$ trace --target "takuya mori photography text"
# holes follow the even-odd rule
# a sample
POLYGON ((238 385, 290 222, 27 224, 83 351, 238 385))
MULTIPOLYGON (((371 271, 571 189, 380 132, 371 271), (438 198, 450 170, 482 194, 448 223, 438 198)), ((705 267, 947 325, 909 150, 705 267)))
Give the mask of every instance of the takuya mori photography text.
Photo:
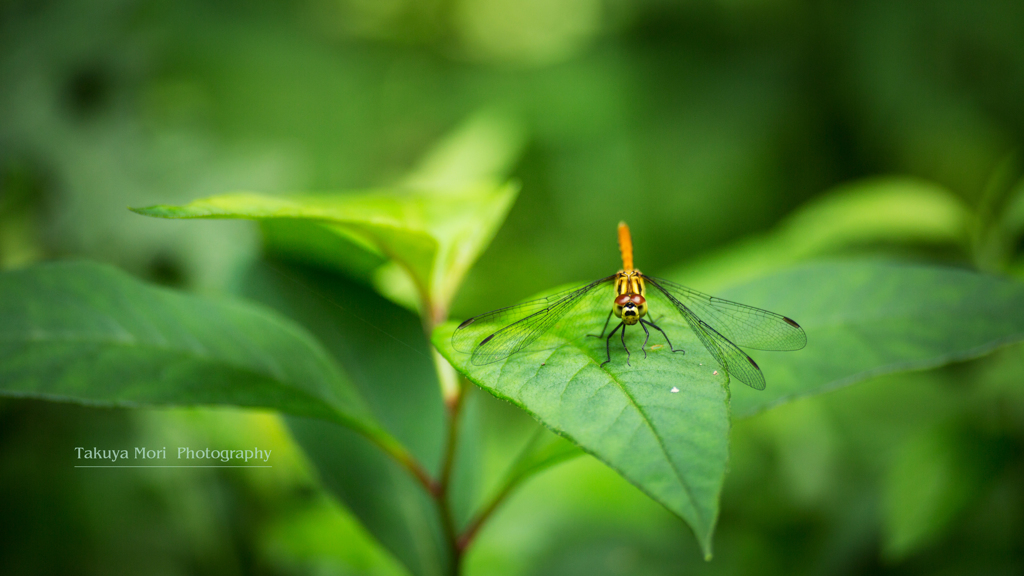
MULTIPOLYGON (((255 447, 243 449, 218 449, 204 448, 178 447, 170 452, 172 456, 171 461, 183 461, 203 463, 217 462, 234 464, 254 462, 261 463, 269 462, 272 450, 255 447)), ((168 460, 168 447, 153 448, 139 447, 120 449, 103 449, 95 447, 74 447, 76 460, 83 460, 109 462, 113 463, 136 460, 168 460)))

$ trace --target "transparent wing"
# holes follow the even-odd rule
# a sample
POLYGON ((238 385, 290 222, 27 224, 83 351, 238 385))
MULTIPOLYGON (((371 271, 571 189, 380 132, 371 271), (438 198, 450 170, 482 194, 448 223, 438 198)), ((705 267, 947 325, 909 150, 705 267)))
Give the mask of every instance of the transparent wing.
POLYGON ((570 289, 539 299, 500 309, 466 320, 455 331, 452 338, 452 347, 461 352, 472 354, 471 362, 477 366, 499 361, 515 353, 537 351, 556 347, 564 341, 559 338, 583 338, 588 331, 599 329, 611 308, 613 299, 607 289, 616 276, 612 275, 583 286, 570 289))
POLYGON ((665 297, 657 298, 656 293, 648 289, 648 297, 649 305, 660 300, 666 299, 679 313, 690 328, 697 336, 723 369, 731 375, 745 384, 757 390, 763 390, 766 385, 764 377, 756 362, 718 331, 706 323, 670 292, 660 284, 661 280, 655 280, 645 276, 648 286, 652 286, 665 297))
POLYGON ((698 319, 710 326, 718 333, 740 346, 759 350, 776 351, 790 351, 802 349, 806 346, 807 340, 804 330, 792 319, 773 312, 711 296, 669 281, 645 276, 647 280, 652 282, 677 302, 682 304, 692 312, 698 319))

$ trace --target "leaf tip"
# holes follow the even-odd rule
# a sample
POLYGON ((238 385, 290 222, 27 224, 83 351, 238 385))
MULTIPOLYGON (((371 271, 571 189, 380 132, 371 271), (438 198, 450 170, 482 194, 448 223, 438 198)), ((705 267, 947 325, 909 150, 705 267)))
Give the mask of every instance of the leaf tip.
POLYGON ((127 208, 131 211, 144 216, 169 218, 175 215, 168 209, 169 207, 161 205, 152 205, 154 206, 142 207, 134 207, 130 206, 127 208))
POLYGON ((713 531, 713 526, 704 537, 698 537, 698 540, 705 562, 711 562, 713 558, 713 547, 712 543, 713 531))

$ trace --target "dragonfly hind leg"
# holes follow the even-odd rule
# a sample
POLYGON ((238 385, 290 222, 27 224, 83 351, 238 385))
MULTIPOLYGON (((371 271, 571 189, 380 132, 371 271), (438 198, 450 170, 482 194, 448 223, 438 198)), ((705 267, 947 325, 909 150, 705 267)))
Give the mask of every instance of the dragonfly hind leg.
MULTIPOLYGON (((610 341, 612 337, 621 327, 622 330, 623 344, 625 348, 624 336, 625 332, 625 327, 624 323, 620 322, 609 334, 606 339, 606 352, 607 358, 605 362, 600 365, 602 367, 607 364, 611 361, 610 350, 610 341)), ((627 347, 627 356, 629 352, 627 347)), ((627 365, 628 363, 628 355, 627 357, 627 365)))
MULTIPOLYGON (((657 330, 662 333, 666 340, 672 352, 682 352, 685 354, 685 349, 675 349, 667 335, 663 329, 652 322, 642 319, 640 321, 642 325, 649 326, 657 330)), ((645 326, 645 332, 647 331, 645 326)))

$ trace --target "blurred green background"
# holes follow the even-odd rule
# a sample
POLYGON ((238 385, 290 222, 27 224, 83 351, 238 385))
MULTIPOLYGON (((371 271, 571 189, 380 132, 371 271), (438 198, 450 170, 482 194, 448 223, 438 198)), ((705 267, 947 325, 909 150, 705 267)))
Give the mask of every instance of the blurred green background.
MULTIPOLYGON (((354 189, 399 183, 434 144, 480 113, 503 118, 511 175, 523 184, 519 201, 455 301, 453 317, 473 315, 563 283, 591 280, 618 268, 613 226, 624 218, 633 230, 638 267, 655 275, 690 270, 694 288, 710 291, 795 260, 868 254, 969 267, 1023 277, 1024 4, 1016 0, 972 2, 966 0, 813 2, 782 0, 319 0, 288 2, 94 0, 77 2, 5 0, 0 2, 0 266, 11 268, 54 257, 108 261, 152 281, 204 293, 228 291, 242 264, 261 253, 259 228, 248 222, 160 222, 133 215, 125 207, 177 203, 237 189, 274 193, 354 189)), ((1024 355, 1019 345, 985 358, 928 372, 878 378, 842 391, 796 402, 736 423, 714 561, 706 564, 683 523, 592 458, 579 458, 530 480, 487 525, 467 560, 469 574, 708 574, 1024 573, 1024 355)), ((116 411, 6 400, 0 404, 0 565, 11 574, 402 574, 402 568, 340 507, 323 494, 283 425, 273 415, 221 410, 116 411), (70 468, 73 447, 174 442, 258 444, 278 450, 273 471, 77 471, 70 468)), ((524 416, 495 403, 510 429, 524 416)))

